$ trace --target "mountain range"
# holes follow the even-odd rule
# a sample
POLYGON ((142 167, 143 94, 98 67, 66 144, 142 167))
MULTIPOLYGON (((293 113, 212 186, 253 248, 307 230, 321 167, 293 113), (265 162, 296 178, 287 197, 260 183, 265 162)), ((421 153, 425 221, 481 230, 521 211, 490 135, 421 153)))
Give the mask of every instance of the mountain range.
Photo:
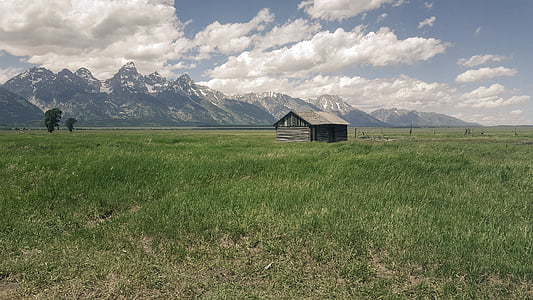
POLYGON ((393 109, 389 110, 382 109, 368 114, 351 106, 338 96, 332 95, 323 95, 313 99, 301 99, 274 92, 256 93, 229 96, 205 86, 194 83, 187 74, 174 79, 168 79, 155 72, 145 76, 138 72, 133 62, 125 64, 113 77, 103 81, 96 79, 88 69, 81 68, 74 72, 64 69, 57 74, 45 68, 32 68, 10 79, 0 87, 0 126, 41 126, 44 111, 53 108, 61 109, 65 118, 77 118, 79 126, 203 126, 246 125, 261 126, 270 125, 290 111, 332 111, 349 122, 353 126, 391 126, 396 127, 417 126, 469 126, 474 125, 445 115, 393 109))

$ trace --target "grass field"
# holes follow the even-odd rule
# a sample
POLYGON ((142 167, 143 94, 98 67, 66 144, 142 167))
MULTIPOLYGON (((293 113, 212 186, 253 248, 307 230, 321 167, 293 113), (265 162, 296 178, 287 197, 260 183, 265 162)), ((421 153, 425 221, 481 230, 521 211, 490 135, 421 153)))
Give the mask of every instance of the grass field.
POLYGON ((348 143, 277 143, 273 131, 193 131, 189 130, 129 131, 22 132, 0 131, 0 299, 129 299, 133 298, 188 299, 329 299, 476 298, 533 299, 533 128, 488 128, 465 137, 463 129, 414 129, 410 136, 407 129, 385 130, 366 128, 364 138, 354 139, 352 130, 348 143))

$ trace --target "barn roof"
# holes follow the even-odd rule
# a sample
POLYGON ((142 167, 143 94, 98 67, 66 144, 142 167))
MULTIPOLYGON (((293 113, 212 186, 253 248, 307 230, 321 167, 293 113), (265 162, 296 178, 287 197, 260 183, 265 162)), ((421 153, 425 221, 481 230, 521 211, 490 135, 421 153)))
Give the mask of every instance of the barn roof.
POLYGON ((349 125, 349 123, 343 119, 331 112, 317 111, 297 112, 291 111, 277 122, 275 125, 284 119, 292 113, 305 121, 311 125, 321 125, 332 124, 349 125))

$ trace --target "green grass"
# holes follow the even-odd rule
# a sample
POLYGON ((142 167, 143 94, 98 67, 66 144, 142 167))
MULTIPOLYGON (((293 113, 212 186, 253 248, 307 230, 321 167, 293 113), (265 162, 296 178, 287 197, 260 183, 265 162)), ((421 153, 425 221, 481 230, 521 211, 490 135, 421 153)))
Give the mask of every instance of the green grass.
POLYGON ((328 298, 520 298, 533 298, 533 208, 533 129, 521 128, 514 135, 514 128, 486 129, 483 135, 464 136, 464 129, 415 129, 411 137, 406 129, 365 129, 372 139, 353 139, 340 143, 277 143, 273 131, 78 131, 71 134, 64 132, 0 132, 0 298, 27 299, 119 298, 290 299, 328 298), (381 134, 396 141, 381 139, 381 134))

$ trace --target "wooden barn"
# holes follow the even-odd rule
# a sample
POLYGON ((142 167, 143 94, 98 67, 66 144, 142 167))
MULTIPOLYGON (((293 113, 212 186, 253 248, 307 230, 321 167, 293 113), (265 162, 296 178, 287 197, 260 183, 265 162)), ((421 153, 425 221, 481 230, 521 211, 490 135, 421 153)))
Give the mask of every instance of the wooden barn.
POLYGON ((347 127, 349 123, 331 112, 319 112, 315 111, 305 112, 295 112, 291 111, 274 124, 276 131, 276 140, 286 142, 298 142, 319 141, 332 142, 347 141, 347 127))

